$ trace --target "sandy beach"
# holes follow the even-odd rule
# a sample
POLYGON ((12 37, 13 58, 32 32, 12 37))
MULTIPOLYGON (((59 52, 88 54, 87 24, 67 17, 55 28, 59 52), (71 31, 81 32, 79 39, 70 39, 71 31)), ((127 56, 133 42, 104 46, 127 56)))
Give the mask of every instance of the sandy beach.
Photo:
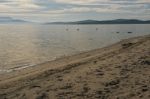
POLYGON ((40 64, 34 67, 31 67, 24 69, 0 75, 0 99, 150 99, 150 35, 146 35, 148 36, 137 37, 124 40, 110 46, 86 52, 81 53, 76 55, 63 57, 52 61, 40 64))

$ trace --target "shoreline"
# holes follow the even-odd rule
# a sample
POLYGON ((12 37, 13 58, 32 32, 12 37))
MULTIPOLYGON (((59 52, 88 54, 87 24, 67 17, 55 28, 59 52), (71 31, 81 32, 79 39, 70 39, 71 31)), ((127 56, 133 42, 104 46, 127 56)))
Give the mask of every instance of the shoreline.
MULTIPOLYGON (((22 67, 14 69, 3 70, 0 70, 0 72, 2 71, 2 73, 0 73, 0 78, 0 82, 2 79, 1 78, 4 78, 2 77, 1 76, 7 75, 11 76, 9 75, 15 74, 19 72, 24 71, 28 73, 30 73, 26 71, 30 71, 31 68, 33 70, 39 68, 39 66, 42 66, 44 64, 51 64, 51 63, 59 61, 59 60, 64 61, 64 59, 68 59, 68 58, 82 55, 85 56, 85 54, 86 54, 97 51, 97 50, 101 50, 104 51, 102 50, 107 49, 121 43, 123 43, 129 40, 140 38, 144 37, 148 37, 150 35, 143 35, 145 36, 140 36, 124 39, 123 39, 117 42, 104 47, 99 48, 91 50, 83 51, 82 51, 78 53, 73 54, 65 56, 61 56, 57 58, 53 59, 49 61, 47 61, 42 63, 29 66, 22 67)), ((51 69, 53 69, 52 67, 51 69)), ((12 76, 11 78, 13 78, 12 76)))
MULTIPOLYGON (((112 99, 116 97, 127 97, 131 98, 130 94, 134 92, 127 91, 126 87, 132 90, 141 90, 137 88, 143 85, 135 85, 132 82, 133 79, 136 80, 135 78, 141 77, 139 80, 140 82, 146 86, 146 84, 149 84, 148 79, 150 75, 147 71, 150 70, 149 65, 149 53, 150 35, 146 36, 136 37, 123 40, 119 42, 106 47, 85 52, 81 52, 81 53, 56 59, 56 60, 44 63, 17 71, 15 71, 5 74, 0 75, 0 97, 4 98, 13 99, 17 98, 18 99, 22 99, 23 97, 34 99, 38 97, 47 97, 54 99, 60 98, 61 97, 75 99, 86 97, 86 99, 98 99, 102 96, 107 97, 103 99, 110 99, 110 97, 114 97, 112 99), (122 85, 127 83, 130 85, 125 87, 122 85), (118 89, 123 87, 123 92, 118 89), (141 63, 143 67, 138 67, 141 63), (136 88, 131 88, 130 84, 136 88), (126 83, 121 82, 125 80, 126 83), (111 87, 118 87, 116 88, 109 88, 111 87), (147 75, 143 79, 144 75, 147 75), (144 57, 143 59, 139 58, 144 57), (129 67, 135 68, 133 69, 129 67), (144 70, 145 72, 146 74, 144 74, 144 70), (145 81, 143 83, 141 81, 145 81), (39 94, 35 93, 39 92, 39 94), (99 87, 99 89, 96 88, 99 87), (128 74, 123 74, 126 73, 128 74)), ((150 91, 149 89, 144 93, 140 93, 146 97, 150 97, 146 94, 150 91)), ((141 99, 136 96, 137 95, 132 95, 137 99, 141 99)), ((47 98, 40 98, 45 99, 47 98)))
MULTIPOLYGON (((21 67, 19 66, 13 68, 7 69, 0 69, 0 76, 2 74, 14 72, 29 68, 33 69, 31 68, 33 67, 37 68, 35 67, 46 63, 47 63, 59 60, 63 60, 61 59, 69 57, 74 57, 74 56, 86 53, 91 52, 97 50, 98 50, 112 46, 124 41, 125 40, 137 38, 139 38, 139 37, 139 36, 138 36, 134 37, 125 39, 123 39, 117 42, 103 47, 90 50, 80 51, 77 53, 72 54, 68 55, 63 55, 57 58, 57 57, 49 61, 47 61, 37 64, 32 65, 22 66, 21 67)), ((142 36, 140 36, 140 37, 143 37, 148 36, 146 35, 142 36)))

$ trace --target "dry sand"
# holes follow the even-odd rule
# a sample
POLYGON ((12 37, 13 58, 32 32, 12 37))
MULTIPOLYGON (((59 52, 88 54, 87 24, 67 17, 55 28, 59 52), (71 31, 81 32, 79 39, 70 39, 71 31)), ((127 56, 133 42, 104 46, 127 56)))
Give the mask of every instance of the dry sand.
POLYGON ((62 58, 58 59, 54 61, 41 64, 35 67, 32 67, 25 69, 5 74, 0 74, 0 99, 150 99, 150 35, 146 36, 138 37, 125 40, 107 47, 86 52, 75 55, 62 58))

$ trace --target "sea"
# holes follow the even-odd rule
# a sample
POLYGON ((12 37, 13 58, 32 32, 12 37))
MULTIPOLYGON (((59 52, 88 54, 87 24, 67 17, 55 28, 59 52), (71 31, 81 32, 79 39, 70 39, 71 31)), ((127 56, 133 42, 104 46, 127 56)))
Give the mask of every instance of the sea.
POLYGON ((124 39, 130 38, 133 37, 141 36, 150 34, 150 24, 129 24, 97 25, 56 25, 34 24, 0 24, 0 74, 13 71, 18 70, 39 64, 54 60, 58 58, 70 55, 77 54, 82 52, 91 50, 108 46, 124 39))

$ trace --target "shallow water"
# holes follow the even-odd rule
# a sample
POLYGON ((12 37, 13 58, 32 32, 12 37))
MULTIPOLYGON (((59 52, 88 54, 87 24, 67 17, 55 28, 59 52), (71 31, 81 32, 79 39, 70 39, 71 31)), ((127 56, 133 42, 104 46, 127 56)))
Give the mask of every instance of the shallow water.
POLYGON ((53 60, 59 57, 78 53, 80 52, 94 49, 99 48, 110 45, 123 39, 138 36, 150 34, 150 24, 128 25, 76 25, 42 25, 28 24, 24 24, 20 25, 20 24, 15 25, 11 24, 1 24, 0 27, 0 72, 6 72, 10 71, 14 69, 19 69, 24 68, 29 66, 33 66, 37 64, 53 60), (128 33, 128 32, 132 32, 133 33, 128 33))

